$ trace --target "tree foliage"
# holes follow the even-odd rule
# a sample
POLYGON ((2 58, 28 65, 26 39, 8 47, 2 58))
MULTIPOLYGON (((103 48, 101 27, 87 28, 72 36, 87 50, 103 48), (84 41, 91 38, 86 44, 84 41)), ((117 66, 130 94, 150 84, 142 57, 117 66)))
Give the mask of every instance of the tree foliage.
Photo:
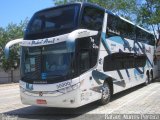
POLYGON ((7 43, 8 42, 15 39, 22 38, 23 36, 23 32, 26 26, 27 22, 27 20, 23 21, 18 24, 12 24, 14 23, 8 24, 9 25, 5 28, 0 27, 0 67, 6 71, 7 70, 12 69, 10 68, 14 67, 14 65, 19 63, 19 47, 18 45, 14 45, 11 49, 10 55, 8 60, 5 59, 4 50, 5 46, 7 43))
POLYGON ((151 27, 155 34, 156 29, 157 31, 158 29, 160 35, 160 0, 144 0, 146 1, 142 4, 141 5, 140 9, 139 7, 139 12, 137 16, 139 16, 136 18, 138 18, 137 20, 140 24, 141 26, 145 26, 145 25, 149 27, 151 26, 151 27))

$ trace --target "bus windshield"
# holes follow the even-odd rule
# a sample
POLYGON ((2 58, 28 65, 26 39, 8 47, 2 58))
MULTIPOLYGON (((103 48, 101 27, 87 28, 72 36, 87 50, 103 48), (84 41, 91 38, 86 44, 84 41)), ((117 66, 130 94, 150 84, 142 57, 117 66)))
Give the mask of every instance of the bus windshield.
POLYGON ((55 78, 60 77, 66 76, 69 74, 70 70, 70 65, 73 52, 68 52, 66 45, 66 42, 61 42, 63 43, 56 43, 58 44, 44 46, 38 47, 23 47, 22 50, 22 58, 21 63, 22 70, 21 72, 23 81, 24 80, 46 80, 55 78))
POLYGON ((39 12, 34 15, 28 25, 28 26, 26 30, 25 39, 38 39, 46 37, 51 37, 59 34, 63 34, 67 32, 65 31, 70 31, 77 27, 78 23, 78 17, 80 6, 79 4, 72 4, 74 5, 66 6, 57 7, 45 10, 39 12))

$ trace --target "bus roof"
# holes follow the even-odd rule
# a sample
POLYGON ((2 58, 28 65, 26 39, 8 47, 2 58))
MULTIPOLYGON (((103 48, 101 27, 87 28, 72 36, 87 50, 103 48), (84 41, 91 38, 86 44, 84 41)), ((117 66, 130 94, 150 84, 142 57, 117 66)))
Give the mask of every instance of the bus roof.
POLYGON ((35 13, 37 13, 50 10, 56 8, 63 7, 64 6, 75 5, 79 5, 77 4, 81 5, 81 3, 79 2, 75 2, 77 3, 72 3, 60 5, 47 8, 40 10, 35 13))
POLYGON ((111 14, 118 17, 123 20, 141 29, 147 32, 148 33, 152 34, 153 36, 153 33, 152 32, 147 30, 142 27, 141 27, 138 25, 137 25, 134 23, 116 14, 110 11, 109 10, 102 7, 97 4, 95 4, 87 2, 72 2, 74 3, 69 3, 62 5, 60 5, 48 8, 40 10, 41 11, 35 12, 38 13, 44 11, 50 10, 54 8, 57 8, 65 6, 74 5, 78 5, 78 4, 82 6, 90 6, 103 10, 109 14, 111 14))
POLYGON ((86 2, 75 2, 73 3, 69 3, 61 5, 56 6, 43 9, 36 12, 37 13, 44 11, 47 11, 53 9, 53 8, 57 8, 65 6, 76 5, 87 6, 91 6, 97 8, 98 8, 105 11, 105 9, 97 4, 90 3, 86 2))

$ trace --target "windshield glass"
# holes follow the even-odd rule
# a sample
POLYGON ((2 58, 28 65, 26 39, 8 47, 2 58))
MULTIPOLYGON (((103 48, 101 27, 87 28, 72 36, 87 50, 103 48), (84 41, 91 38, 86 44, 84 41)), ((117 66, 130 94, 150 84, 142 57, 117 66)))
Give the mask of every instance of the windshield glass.
MULTIPOLYGON (((44 10, 39 12, 35 14, 29 23, 29 24, 26 30, 26 38, 29 39, 35 39, 28 35, 31 34, 38 34, 36 39, 47 37, 50 37, 54 35, 52 34, 59 34, 59 31, 60 32, 64 32, 63 34, 67 31, 73 30, 76 26, 77 28, 78 21, 78 17, 80 5, 78 4, 74 4, 76 5, 64 6, 63 6, 55 8, 44 10), (39 34, 42 33, 44 34, 39 34), (45 35, 47 36, 44 36, 45 35)), ((60 33, 61 34, 63 33, 60 33)), ((35 38, 35 35, 34 36, 35 38)))
POLYGON ((23 47, 22 50, 22 55, 21 66, 22 70, 21 71, 22 79, 25 80, 44 80, 51 79, 59 77, 63 77, 68 75, 70 71, 71 64, 71 60, 73 53, 74 52, 68 52, 66 45, 66 42, 61 42, 63 43, 56 43, 58 44, 44 46, 38 47, 23 47))

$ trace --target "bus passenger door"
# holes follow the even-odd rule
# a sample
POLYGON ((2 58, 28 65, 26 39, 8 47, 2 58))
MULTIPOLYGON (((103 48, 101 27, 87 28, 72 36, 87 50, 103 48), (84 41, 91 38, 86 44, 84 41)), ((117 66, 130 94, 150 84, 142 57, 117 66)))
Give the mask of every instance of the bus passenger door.
POLYGON ((96 87, 98 87, 98 85, 94 79, 93 75, 92 77, 92 72, 96 69, 97 61, 98 61, 99 43, 100 39, 99 41, 100 36, 98 33, 96 36, 92 36, 84 38, 81 38, 77 39, 77 50, 78 58, 77 56, 78 62, 78 66, 80 78, 81 85, 80 89, 82 93, 81 94, 81 102, 84 104, 91 102, 98 99, 97 95, 101 94, 100 93, 94 92, 93 88, 96 87))
MULTIPOLYGON (((81 94, 81 104, 85 104, 99 99, 101 95, 100 92, 101 94, 99 87, 99 85, 92 75, 94 70, 96 69, 93 65, 92 67, 92 62, 91 58, 92 54, 90 50, 81 50, 79 54, 79 68, 81 69, 79 69, 81 76, 80 74, 81 88, 80 86, 81 94)), ((93 58, 96 59, 96 58, 97 57, 93 58)))

